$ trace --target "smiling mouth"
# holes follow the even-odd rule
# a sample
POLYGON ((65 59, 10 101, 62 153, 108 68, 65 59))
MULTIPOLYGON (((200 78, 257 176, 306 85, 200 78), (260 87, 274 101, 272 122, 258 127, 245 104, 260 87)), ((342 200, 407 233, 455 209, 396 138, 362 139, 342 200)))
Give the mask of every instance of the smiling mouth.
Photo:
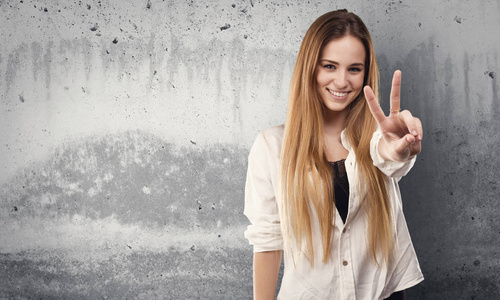
POLYGON ((350 92, 341 92, 333 91, 329 89, 327 89, 329 93, 337 97, 344 97, 350 92))

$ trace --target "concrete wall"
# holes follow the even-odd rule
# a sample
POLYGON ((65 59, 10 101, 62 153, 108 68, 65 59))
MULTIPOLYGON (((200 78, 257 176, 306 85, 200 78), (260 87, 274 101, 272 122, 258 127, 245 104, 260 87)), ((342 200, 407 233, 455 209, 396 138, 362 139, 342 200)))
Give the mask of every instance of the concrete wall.
POLYGON ((289 80, 300 42, 311 22, 326 11, 345 7, 363 17, 374 38, 382 76, 383 107, 387 110, 391 73, 399 67, 403 72, 403 106, 421 118, 425 129, 423 150, 414 169, 401 183, 406 216, 426 280, 408 292, 408 299, 490 299, 500 296, 498 176, 499 118, 499 50, 500 2, 496 1, 274 1, 253 0, 213 1, 120 1, 4 0, 0 2, 0 227, 0 298, 28 298, 93 299, 101 298, 242 299, 251 297, 251 249, 242 235, 248 220, 242 215, 246 157, 257 131, 284 121, 289 80))

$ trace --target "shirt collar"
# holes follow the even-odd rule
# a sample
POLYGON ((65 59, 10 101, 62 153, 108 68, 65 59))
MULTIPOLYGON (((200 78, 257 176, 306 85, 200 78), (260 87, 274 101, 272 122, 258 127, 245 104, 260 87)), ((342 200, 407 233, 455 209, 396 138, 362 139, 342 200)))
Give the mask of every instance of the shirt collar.
POLYGON ((341 133, 341 142, 344 148, 348 150, 349 152, 352 149, 351 144, 350 144, 347 136, 346 135, 346 129, 343 129, 341 133))

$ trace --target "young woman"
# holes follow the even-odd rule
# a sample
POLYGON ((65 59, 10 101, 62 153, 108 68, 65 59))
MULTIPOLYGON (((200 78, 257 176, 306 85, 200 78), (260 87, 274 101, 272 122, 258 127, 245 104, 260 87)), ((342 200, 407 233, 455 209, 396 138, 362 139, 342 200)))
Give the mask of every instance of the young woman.
POLYGON ((404 299, 404 290, 419 283, 423 278, 404 218, 398 183, 399 179, 409 171, 421 149, 422 123, 407 110, 400 112, 401 71, 394 72, 390 99, 391 107, 389 116, 385 116, 378 102, 378 70, 372 40, 366 27, 359 17, 342 9, 322 15, 311 25, 302 42, 292 77, 286 123, 281 126, 270 128, 259 134, 249 154, 248 171, 245 192, 245 213, 251 223, 244 235, 254 247, 254 299, 274 299, 281 257, 284 252, 284 273, 278 299, 404 299))

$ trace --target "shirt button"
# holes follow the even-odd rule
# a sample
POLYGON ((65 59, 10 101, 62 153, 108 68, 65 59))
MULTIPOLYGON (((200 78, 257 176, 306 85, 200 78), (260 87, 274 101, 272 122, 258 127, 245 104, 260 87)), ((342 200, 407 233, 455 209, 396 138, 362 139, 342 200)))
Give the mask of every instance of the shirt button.
POLYGON ((346 266, 348 265, 348 262, 347 261, 343 261, 343 265, 346 266))
POLYGON ((346 232, 346 228, 344 228, 342 232, 345 233, 346 232))

